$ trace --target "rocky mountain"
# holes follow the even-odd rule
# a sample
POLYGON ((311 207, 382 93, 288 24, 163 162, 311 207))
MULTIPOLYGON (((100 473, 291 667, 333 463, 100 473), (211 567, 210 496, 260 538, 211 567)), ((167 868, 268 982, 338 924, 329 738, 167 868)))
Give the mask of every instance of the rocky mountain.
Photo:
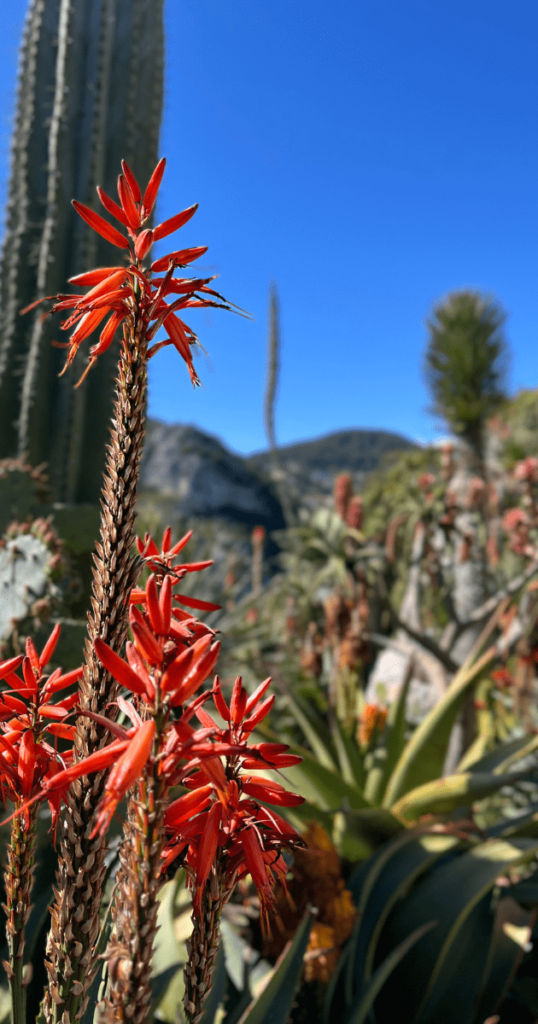
POLYGON ((412 448, 412 442, 402 436, 384 431, 346 430, 280 448, 276 459, 267 451, 244 457, 231 452, 217 439, 191 426, 167 424, 150 419, 141 470, 141 486, 147 491, 165 498, 168 506, 184 517, 217 517, 242 523, 248 526, 263 525, 269 531, 282 528, 284 523, 279 495, 284 486, 296 506, 330 494, 334 477, 338 472, 347 471, 352 474, 356 488, 361 488, 367 473, 375 469, 387 453, 412 448))
POLYGON ((194 534, 186 554, 189 560, 214 559, 214 565, 203 574, 203 580, 189 579, 185 586, 193 586, 198 595, 221 603, 238 597, 250 589, 252 566, 251 530, 256 525, 264 526, 268 534, 264 552, 264 576, 270 576, 277 564, 275 557, 279 552, 277 531, 285 526, 283 507, 296 518, 302 508, 329 501, 334 477, 340 471, 351 471, 356 489, 361 487, 367 472, 376 468, 386 453, 411 447, 412 443, 398 435, 380 431, 348 430, 280 449, 276 461, 269 451, 243 457, 230 451, 217 439, 191 426, 166 424, 155 420, 149 420, 141 470, 138 529, 158 533, 169 524, 177 537, 192 527, 194 534))

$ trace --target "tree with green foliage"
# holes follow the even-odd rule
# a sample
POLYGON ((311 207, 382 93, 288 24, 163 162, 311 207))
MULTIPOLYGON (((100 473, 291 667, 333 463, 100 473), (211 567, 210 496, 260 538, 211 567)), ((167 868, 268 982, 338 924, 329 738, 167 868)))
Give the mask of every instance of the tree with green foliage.
POLYGON ((504 387, 508 349, 503 329, 506 319, 506 313, 497 301, 476 291, 464 290, 451 293, 434 307, 433 315, 427 322, 429 340, 425 358, 425 376, 432 394, 434 412, 445 420, 453 433, 467 443, 482 467, 484 460, 485 426, 487 421, 507 398, 504 387))

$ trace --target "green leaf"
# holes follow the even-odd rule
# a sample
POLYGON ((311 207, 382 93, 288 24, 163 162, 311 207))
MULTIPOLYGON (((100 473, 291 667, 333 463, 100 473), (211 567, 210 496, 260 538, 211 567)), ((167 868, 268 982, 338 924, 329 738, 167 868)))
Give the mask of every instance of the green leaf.
POLYGON ((384 730, 381 737, 381 750, 374 752, 374 765, 368 774, 364 790, 364 795, 371 803, 376 804, 379 800, 387 785, 389 779, 405 747, 406 719, 406 711, 407 697, 413 673, 411 662, 404 681, 397 698, 390 706, 384 730))
POLYGON ((377 917, 383 907, 376 904, 375 913, 367 917, 366 912, 371 900, 374 900, 374 893, 379 880, 386 867, 393 859, 397 867, 406 846, 416 843, 417 836, 422 835, 427 831, 428 826, 419 826, 418 828, 406 830, 386 845, 364 865, 358 873, 348 881, 348 887, 356 898, 357 906, 357 918, 349 942, 349 953, 347 965, 345 988, 346 994, 345 999, 348 1006, 352 1004, 357 985, 361 985, 361 977, 363 958, 366 953, 365 945, 370 941, 377 917))
POLYGON ((375 872, 366 879, 360 893, 357 919, 350 942, 346 991, 348 1006, 352 1002, 354 995, 371 978, 378 940, 385 922, 393 908, 401 898, 409 892, 421 874, 425 873, 436 861, 461 846, 461 840, 455 836, 443 834, 426 834, 421 830, 407 830, 399 842, 392 842, 383 853, 391 856, 377 857, 375 872))
POLYGON ((430 872, 394 910, 387 923, 380 941, 380 953, 395 946, 418 925, 435 917, 439 923, 426 942, 421 942, 411 970, 397 970, 394 983, 406 1012, 404 1020, 415 1021, 428 1001, 446 958, 452 954, 453 946, 473 909, 492 888, 500 875, 529 861, 538 853, 538 841, 522 839, 514 841, 490 840, 479 844, 430 872))
POLYGON ((364 1024, 376 998, 395 968, 403 959, 412 947, 429 931, 436 925, 436 921, 431 921, 416 929, 391 952, 377 969, 370 982, 358 1005, 352 1012, 346 1024, 364 1024))
POLYGON ((486 831, 488 836, 492 838, 522 838, 526 837, 531 838, 538 836, 538 803, 530 804, 525 812, 512 817, 503 819, 500 823, 489 827, 486 831))
POLYGON ((529 941, 531 932, 531 915, 520 907, 514 900, 509 897, 499 900, 496 910, 495 920, 486 968, 479 996, 475 1004, 474 1022, 480 1024, 494 1013, 499 1002, 522 955, 524 945, 529 941))
POLYGON ((467 767, 472 767, 473 771, 494 771, 505 762, 507 758, 520 753, 529 743, 529 736, 525 735, 515 739, 498 744, 495 748, 487 753, 473 764, 467 767))
POLYGON ((331 770, 336 770, 336 764, 330 752, 330 741, 329 734, 324 724, 319 720, 319 716, 314 717, 310 708, 308 714, 291 693, 287 692, 286 696, 288 708, 302 730, 307 741, 310 745, 314 754, 322 765, 331 770))
POLYGON ((348 805, 353 809, 365 808, 370 806, 357 786, 352 786, 345 782, 337 771, 329 769, 317 761, 310 753, 299 747, 291 746, 290 751, 303 757, 302 763, 286 770, 286 778, 289 783, 298 787, 297 791, 303 793, 309 801, 320 804, 322 810, 337 810, 343 805, 348 805), (303 779, 309 784, 309 792, 301 788, 303 779))
MULTIPOLYGON (((494 922, 494 917, 491 910, 491 893, 487 892, 470 912, 451 947, 450 953, 444 960, 426 1007, 420 1014, 420 1024, 474 1024, 474 1004, 481 990, 488 963, 488 953, 490 948, 494 922)), ((483 1017, 479 1023, 483 1024, 483 1017)))
POLYGON ((241 1019, 240 1024, 286 1024, 289 1016, 296 989, 300 980, 304 956, 308 943, 314 915, 308 911, 299 926, 292 942, 280 957, 267 983, 241 1019))
POLYGON ((339 721, 335 718, 331 725, 331 733, 338 759, 340 770, 344 781, 353 786, 363 790, 366 777, 363 757, 359 747, 352 737, 347 736, 339 721))
POLYGON ((467 691, 471 687, 482 670, 489 664, 496 652, 496 648, 492 647, 472 665, 465 663, 455 676, 445 695, 418 726, 402 753, 391 775, 383 801, 383 806, 390 807, 406 792, 441 775, 452 728, 467 691))
POLYGON ((393 813, 411 822, 428 813, 439 814, 448 812, 462 806, 466 806, 497 791, 506 785, 510 785, 528 776, 528 771, 520 773, 507 773, 502 775, 483 772, 465 772, 439 778, 419 786, 407 793, 391 807, 393 813))

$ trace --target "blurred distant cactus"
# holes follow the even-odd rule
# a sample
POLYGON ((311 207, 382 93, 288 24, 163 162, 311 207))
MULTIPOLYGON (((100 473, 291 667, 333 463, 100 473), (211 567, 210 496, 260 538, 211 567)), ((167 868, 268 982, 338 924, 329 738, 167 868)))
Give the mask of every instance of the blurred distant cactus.
POLYGON ((113 346, 99 361, 81 387, 75 391, 76 370, 59 377, 65 355, 51 344, 59 327, 56 321, 44 321, 39 313, 19 317, 20 310, 42 296, 63 291, 67 277, 111 260, 109 244, 87 229, 70 205, 71 195, 92 206, 96 184, 112 192, 121 158, 125 158, 142 181, 147 180, 156 162, 163 93, 163 47, 162 0, 31 0, 22 44, 6 226, 0 268, 0 457, 22 456, 32 464, 48 463, 53 501, 98 502, 111 414, 117 352, 113 346))
POLYGON ((33 629, 39 628, 41 622, 49 619, 53 608, 58 606, 62 593, 58 585, 59 579, 66 578, 62 544, 47 519, 39 518, 27 523, 13 522, 0 542, 0 646, 4 655, 7 643, 16 647, 16 637, 20 630, 24 631, 30 624, 27 620, 33 619, 33 629))

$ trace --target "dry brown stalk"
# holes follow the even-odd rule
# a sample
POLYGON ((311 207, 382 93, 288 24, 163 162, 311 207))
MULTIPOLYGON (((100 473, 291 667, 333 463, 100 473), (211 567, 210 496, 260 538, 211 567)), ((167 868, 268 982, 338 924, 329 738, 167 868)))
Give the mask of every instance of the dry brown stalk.
MULTIPOLYGON (((116 391, 115 408, 102 497, 101 536, 94 558, 91 610, 89 614, 81 706, 102 715, 117 693, 118 685, 99 663, 93 648, 94 638, 101 637, 118 653, 127 636, 129 595, 139 575, 139 563, 132 553, 134 538, 135 502, 144 433, 144 417, 147 380, 146 355, 147 346, 143 320, 137 318, 131 328, 125 326, 116 391)), ((45 1000, 46 1021, 73 1024, 82 1017, 87 1001, 87 992, 96 970, 94 947, 99 931, 99 912, 104 874, 105 840, 101 837, 90 838, 96 806, 102 794, 104 779, 103 775, 74 783, 66 807, 48 950, 49 992, 45 1000)), ((110 739, 108 732, 88 719, 79 718, 75 743, 78 757, 84 758, 110 739)))
POLYGON ((203 1004, 211 988, 215 959, 219 946, 219 936, 220 920, 223 908, 230 896, 233 886, 225 888, 223 881, 223 874, 218 858, 213 865, 202 895, 200 914, 193 914, 193 932, 186 945, 188 957, 184 972, 185 984, 184 1007, 188 1024, 199 1024, 203 1013, 203 1004))
POLYGON ((6 914, 6 930, 9 960, 3 962, 11 987, 14 1024, 24 1024, 25 1018, 23 969, 24 941, 24 930, 30 911, 30 901, 34 869, 37 807, 33 806, 25 815, 18 815, 13 819, 11 827, 11 839, 8 848, 7 866, 4 874, 6 895, 6 904, 2 906, 6 914))
POLYGON ((162 854, 165 838, 163 819, 166 804, 167 788, 154 763, 129 799, 128 816, 124 831, 125 837, 120 850, 120 866, 117 877, 117 887, 112 913, 114 924, 112 936, 108 944, 106 958, 108 962, 109 996, 103 1008, 100 1020, 105 1024, 127 1021, 137 1024, 144 1024, 148 1018, 151 990, 150 984, 154 941, 157 926, 158 894, 164 880, 161 874, 162 854))

